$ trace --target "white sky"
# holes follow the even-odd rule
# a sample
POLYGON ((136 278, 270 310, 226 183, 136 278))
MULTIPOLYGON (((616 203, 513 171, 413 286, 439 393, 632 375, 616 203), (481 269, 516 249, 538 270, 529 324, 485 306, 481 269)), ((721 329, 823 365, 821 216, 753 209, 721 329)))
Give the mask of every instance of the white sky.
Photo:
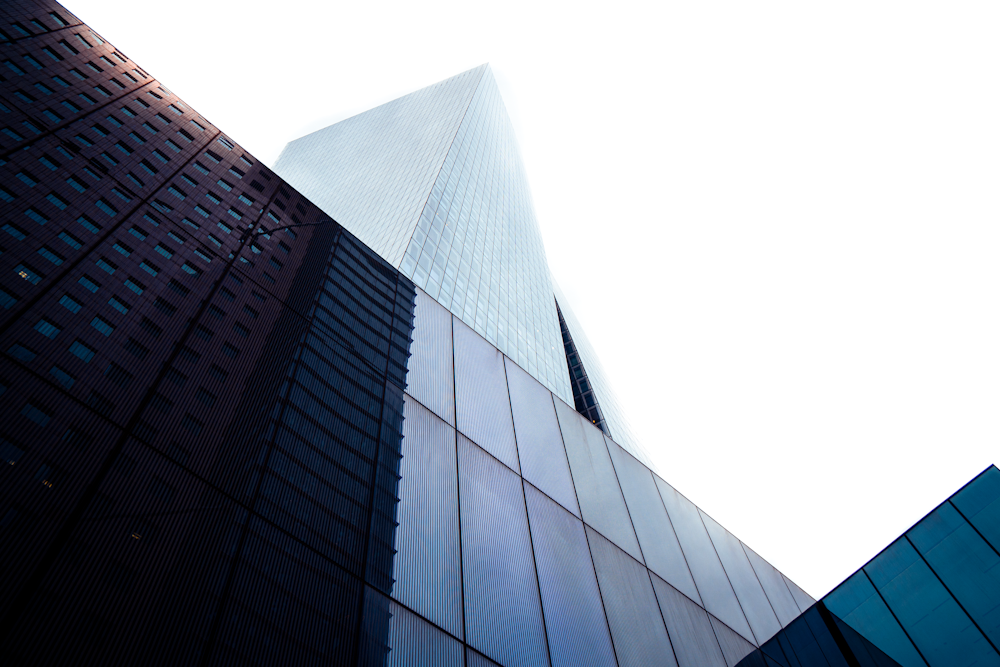
POLYGON ((226 2, 175 0, 168 3, 66 0, 70 9, 260 159, 271 165, 287 141, 480 64, 491 62, 519 138, 553 272, 599 354, 637 433, 665 478, 815 597, 823 595, 986 466, 1000 459, 1000 310, 1000 187, 1000 6, 993 2, 613 2, 226 2))

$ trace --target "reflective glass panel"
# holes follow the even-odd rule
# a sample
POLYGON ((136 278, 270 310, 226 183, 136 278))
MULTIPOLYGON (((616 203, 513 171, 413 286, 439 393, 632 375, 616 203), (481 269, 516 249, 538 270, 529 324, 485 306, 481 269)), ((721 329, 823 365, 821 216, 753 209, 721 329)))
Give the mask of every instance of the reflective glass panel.
POLYGON ((566 456, 550 392, 509 359, 505 358, 510 398, 522 475, 531 483, 579 517, 579 510, 566 456))
POLYGON ((987 541, 992 544, 994 548, 1000 550, 1000 469, 992 466, 952 497, 952 502, 971 524, 976 527, 987 541))
POLYGON ((905 538, 900 538, 863 568, 923 656, 932 667, 1000 666, 1000 655, 993 648, 905 538))
POLYGON ((461 523, 467 641, 477 649, 508 667, 548 665, 548 660, 539 594, 531 547, 521 479, 463 436, 459 436, 459 454, 461 523))
POLYGON ((688 563, 706 609, 749 640, 753 640, 753 635, 701 518, 698 508, 658 477, 654 477, 658 489, 688 563))
POLYGON ((702 518, 726 572, 740 602, 746 617, 757 639, 757 645, 762 644, 781 629, 781 627, 758 579, 752 568, 739 540, 702 511, 702 518))
POLYGON ((454 408, 454 385, 451 314, 422 291, 418 290, 415 302, 414 326, 407 369, 407 392, 451 425, 455 425, 454 408))
POLYGON ((656 600, 647 570, 623 551, 588 527, 587 534, 590 545, 618 661, 619 667, 644 667, 650 665, 677 665, 656 600))
POLYGON ((295 188, 392 264, 397 267, 433 184, 486 66, 480 66, 290 142, 283 150, 275 165, 275 171, 295 188))
POLYGON ((456 320, 454 324, 457 426, 458 430, 515 471, 519 471, 503 356, 498 350, 462 323, 456 320))
POLYGON ((706 611, 654 574, 651 578, 661 612, 666 623, 679 667, 726 667, 725 660, 706 611))
POLYGON ((525 492, 550 652, 553 667, 606 666, 615 667, 615 658, 584 528, 581 522, 529 484, 525 484, 525 492))
POLYGON ((392 596, 456 636, 462 637, 461 576, 455 432, 451 427, 407 395, 405 400, 397 520, 392 596))
POLYGON ((756 553, 744 544, 743 548, 782 626, 786 625, 796 618, 800 612, 788 588, 785 584, 780 573, 756 553))
POLYGON ((560 400, 556 399, 555 405, 584 521, 588 523, 621 547, 631 555, 642 562, 642 557, 602 432, 591 424, 578 413, 560 400))
POLYGON ((649 469, 615 443, 609 440, 608 445, 612 458, 647 567, 692 599, 700 603, 701 599, 695 585, 649 469))
POLYGON ((843 621, 904 667, 926 667, 926 664, 914 647, 863 571, 859 571, 822 599, 831 613, 843 621))
POLYGON ((967 523, 951 503, 945 503, 925 518, 908 532, 907 536, 951 593, 961 604, 964 609, 995 644, 1000 643, 1000 555, 967 523))

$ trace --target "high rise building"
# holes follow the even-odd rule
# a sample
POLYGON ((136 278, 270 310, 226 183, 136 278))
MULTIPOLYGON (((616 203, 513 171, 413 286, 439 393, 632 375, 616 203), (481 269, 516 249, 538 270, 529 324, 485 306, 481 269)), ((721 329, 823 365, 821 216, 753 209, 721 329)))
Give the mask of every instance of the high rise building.
MULTIPOLYGON (((521 159, 492 74, 485 65, 294 141, 271 171, 100 35, 53 1, 22 1, 0 7, 0 415, 0 652, 6 664, 321 665, 652 665, 823 664, 787 658, 804 636, 862 647, 877 664, 904 663, 878 633, 895 631, 856 595, 815 601, 647 467, 587 340, 549 275, 521 159)), ((996 494, 980 484, 974 505, 953 503, 983 535, 998 521, 996 494)), ((989 613, 991 562, 980 544, 981 574, 953 597, 968 608, 970 585, 986 590, 970 619, 989 613)), ((888 600, 894 578, 873 585, 888 600)), ((916 634, 891 601, 903 632, 916 634)))

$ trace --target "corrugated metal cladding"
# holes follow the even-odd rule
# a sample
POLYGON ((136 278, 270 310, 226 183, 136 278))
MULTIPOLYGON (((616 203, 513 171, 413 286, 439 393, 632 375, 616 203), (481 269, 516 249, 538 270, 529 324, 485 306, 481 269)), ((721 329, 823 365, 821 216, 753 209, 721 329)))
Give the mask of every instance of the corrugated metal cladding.
MULTIPOLYGON (((224 665, 685 665, 722 659, 730 667, 813 601, 565 402, 519 347, 509 354, 489 337, 494 288, 516 312, 517 280, 481 287, 487 335, 424 291, 62 6, 45 2, 8 2, 0 8, 0 302, 0 630, 4 664, 224 665)), ((486 186, 475 160, 508 181, 484 201, 513 186, 524 215, 527 198, 518 169, 486 153, 515 154, 501 104, 483 70, 478 85, 453 79, 470 114, 449 119, 457 138, 437 156, 449 175, 436 196, 435 220, 459 216, 471 240, 434 235, 434 220, 419 250, 463 276, 465 249, 499 241, 488 214, 462 213, 486 186)), ((396 188, 394 180, 357 187, 396 188)))

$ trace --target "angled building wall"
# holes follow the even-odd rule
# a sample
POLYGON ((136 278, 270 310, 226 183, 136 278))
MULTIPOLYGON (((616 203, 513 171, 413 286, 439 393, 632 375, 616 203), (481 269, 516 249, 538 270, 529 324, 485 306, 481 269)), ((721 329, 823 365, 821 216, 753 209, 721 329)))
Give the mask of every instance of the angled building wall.
POLYGON ((568 403, 573 399, 545 254, 524 169, 506 110, 489 67, 484 65, 288 143, 274 169, 364 241, 468 325, 568 403))
MULTIPOLYGON (((55 3, 27 2, 0 9, 0 186, 3 197, 0 272, 0 410, 0 555, 6 575, 0 585, 0 650, 10 664, 505 665, 734 665, 813 603, 809 597, 655 474, 622 444, 575 411, 569 384, 555 390, 518 344, 505 353, 499 342, 504 271, 547 271, 522 174, 492 78, 484 68, 442 161, 414 224, 412 246, 432 195, 438 198, 433 217, 465 229, 465 237, 434 237, 434 221, 416 251, 412 279, 244 150, 104 39, 55 3), (422 289, 417 268, 427 252, 432 266, 463 268, 470 247, 469 276, 479 270, 474 312, 422 289), (491 313, 497 313, 497 338, 489 340, 491 313), (486 303, 484 333, 479 332, 479 303, 486 303)), ((557 358, 565 360, 551 286, 538 311, 553 319, 557 358)), ((510 305, 525 285, 507 276, 507 321, 534 322, 510 305)))

